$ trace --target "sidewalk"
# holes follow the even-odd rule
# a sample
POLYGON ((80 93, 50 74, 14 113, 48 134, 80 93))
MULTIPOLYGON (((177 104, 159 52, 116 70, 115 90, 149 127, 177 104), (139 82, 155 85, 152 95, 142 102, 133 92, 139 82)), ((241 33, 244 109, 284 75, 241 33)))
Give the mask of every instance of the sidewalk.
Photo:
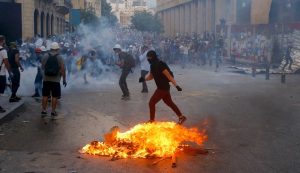
POLYGON ((9 114, 13 112, 19 108, 24 104, 24 100, 20 100, 19 102, 10 103, 9 100, 9 96, 3 95, 4 96, 0 96, 0 106, 1 106, 7 111, 4 113, 0 113, 0 120, 5 117, 9 114))

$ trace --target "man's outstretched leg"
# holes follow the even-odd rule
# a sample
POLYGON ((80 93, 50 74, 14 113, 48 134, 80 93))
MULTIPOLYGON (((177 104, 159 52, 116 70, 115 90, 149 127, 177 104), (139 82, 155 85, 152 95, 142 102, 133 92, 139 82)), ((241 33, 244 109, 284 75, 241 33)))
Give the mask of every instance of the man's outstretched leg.
POLYGON ((42 101, 42 108, 41 117, 43 118, 47 116, 47 108, 48 100, 48 96, 43 96, 42 101))
POLYGON ((186 122, 186 117, 182 115, 181 111, 179 109, 175 103, 173 101, 171 97, 170 92, 166 91, 166 93, 164 97, 163 98, 164 103, 167 105, 175 112, 179 119, 178 124, 182 124, 185 120, 186 122))
POLYGON ((150 116, 150 121, 148 122, 154 122, 155 120, 155 105, 162 99, 161 92, 162 91, 156 90, 151 98, 149 102, 150 116))

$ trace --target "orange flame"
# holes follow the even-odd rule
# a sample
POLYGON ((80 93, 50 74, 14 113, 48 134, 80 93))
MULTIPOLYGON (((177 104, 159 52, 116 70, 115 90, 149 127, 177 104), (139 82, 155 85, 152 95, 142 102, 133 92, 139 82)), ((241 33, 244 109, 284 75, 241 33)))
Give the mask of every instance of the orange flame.
POLYGON ((200 132, 197 128, 186 128, 173 122, 156 122, 154 123, 150 123, 138 124, 128 131, 121 133, 119 132, 119 128, 115 127, 111 129, 111 133, 105 134, 105 142, 94 141, 87 145, 82 148, 80 152, 93 155, 108 156, 112 156, 120 158, 138 158, 161 157, 171 157, 182 143, 183 142, 193 142, 199 145, 201 145, 207 140, 207 136, 204 130, 200 132))

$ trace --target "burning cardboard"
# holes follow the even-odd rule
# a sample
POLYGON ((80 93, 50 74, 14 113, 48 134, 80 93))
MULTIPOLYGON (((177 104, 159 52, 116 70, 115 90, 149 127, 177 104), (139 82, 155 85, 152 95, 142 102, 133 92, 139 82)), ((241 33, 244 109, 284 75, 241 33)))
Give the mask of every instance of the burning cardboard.
POLYGON ((79 152, 93 155, 106 156, 110 156, 114 158, 146 158, 163 157, 161 158, 173 157, 178 149, 179 149, 183 142, 193 142, 201 146, 207 139, 207 134, 206 136, 205 130, 200 131, 196 128, 186 128, 173 122, 157 122, 153 123, 147 123, 139 124, 135 126, 128 131, 121 133, 119 127, 113 127, 110 132, 104 136, 105 142, 94 141, 88 144, 81 149, 79 152))

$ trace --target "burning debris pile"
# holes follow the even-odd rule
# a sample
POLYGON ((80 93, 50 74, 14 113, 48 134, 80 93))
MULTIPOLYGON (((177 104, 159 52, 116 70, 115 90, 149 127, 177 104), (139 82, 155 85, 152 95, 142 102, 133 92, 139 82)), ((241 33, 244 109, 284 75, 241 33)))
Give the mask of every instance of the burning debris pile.
POLYGON ((104 142, 94 141, 87 145, 82 148, 80 152, 93 155, 106 156, 111 156, 114 158, 141 158, 170 157, 174 156, 176 150, 180 148, 183 142, 193 142, 201 146, 207 139, 205 131, 200 131, 196 128, 186 128, 173 122, 156 122, 154 123, 150 123, 138 124, 128 131, 121 133, 118 127, 113 127, 110 132, 104 136, 105 140, 104 142))

